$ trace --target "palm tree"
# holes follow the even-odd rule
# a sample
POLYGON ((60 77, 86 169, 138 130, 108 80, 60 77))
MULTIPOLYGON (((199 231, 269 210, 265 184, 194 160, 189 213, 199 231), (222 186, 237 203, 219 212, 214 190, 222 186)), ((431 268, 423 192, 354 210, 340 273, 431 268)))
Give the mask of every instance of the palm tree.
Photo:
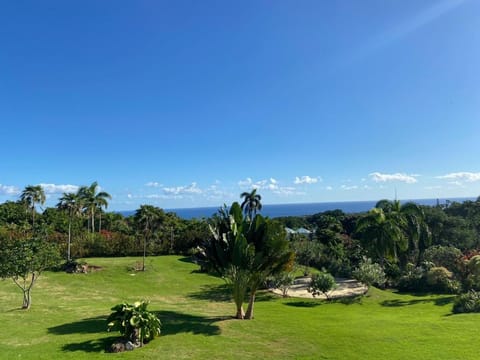
POLYGON ((91 232, 94 233, 95 231, 95 214, 97 209, 103 207, 108 208, 108 203, 107 199, 111 199, 111 195, 106 192, 102 191, 97 193, 98 184, 95 180, 90 186, 82 186, 78 191, 78 195, 81 199, 85 210, 89 216, 91 227, 91 232))
POLYGON ((425 215, 423 210, 420 206, 413 202, 408 202, 402 205, 399 200, 390 201, 384 199, 377 202, 376 207, 383 210, 388 215, 403 218, 403 230, 408 240, 408 249, 414 252, 418 252, 417 264, 420 260, 424 251, 431 244, 431 233, 425 220, 425 215))
POLYGON ((256 193, 257 189, 254 189, 250 192, 244 192, 239 196, 244 199, 241 205, 241 208, 244 212, 246 216, 247 214, 251 222, 252 221, 255 214, 262 209, 261 199, 260 195, 256 193))
POLYGON ((160 209, 151 205, 141 205, 134 215, 134 220, 137 225, 139 229, 143 234, 144 239, 143 244, 143 260, 142 271, 146 271, 145 270, 146 246, 152 235, 157 229, 160 222, 163 216, 163 210, 160 209))
POLYGON ((45 204, 46 197, 43 189, 41 185, 32 186, 34 185, 27 185, 21 194, 20 198, 21 202, 25 204, 25 206, 31 210, 32 214, 32 228, 34 228, 35 222, 35 206, 37 203, 41 205, 45 204))
POLYGON ((71 231, 72 219, 74 216, 78 216, 81 212, 83 205, 81 199, 79 195, 74 193, 64 193, 57 205, 59 209, 67 211, 69 216, 68 234, 67 257, 67 261, 71 261, 71 231))
POLYGON ((381 208, 373 208, 363 217, 359 219, 355 230, 370 252, 378 257, 383 268, 385 258, 397 259, 398 250, 403 251, 407 248, 407 240, 404 233, 405 221, 403 217, 399 216, 395 213, 387 213, 381 208))

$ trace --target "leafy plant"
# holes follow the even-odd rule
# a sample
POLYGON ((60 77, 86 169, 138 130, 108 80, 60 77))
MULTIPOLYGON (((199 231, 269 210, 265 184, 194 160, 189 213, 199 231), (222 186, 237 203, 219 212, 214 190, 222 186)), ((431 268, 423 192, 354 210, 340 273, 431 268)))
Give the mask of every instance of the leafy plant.
POLYGON ((452 309, 453 313, 461 313, 480 312, 480 292, 472 290, 468 292, 457 297, 455 301, 452 309))
POLYGON ((147 310, 148 301, 138 301, 133 304, 129 304, 125 302, 112 307, 113 313, 111 313, 107 320, 108 331, 117 330, 127 339, 128 339, 138 346, 142 346, 146 342, 151 341, 156 335, 160 335, 161 322, 155 314, 147 310))
POLYGON ((336 283, 334 277, 330 274, 326 272, 321 272, 312 276, 312 279, 309 285, 308 292, 312 293, 313 297, 320 295, 322 292, 328 300, 329 298, 330 300, 329 293, 332 289, 336 288, 336 283))
POLYGON ((371 259, 367 258, 360 264, 358 268, 353 271, 353 277, 369 286, 374 285, 379 286, 383 286, 386 281, 385 273, 380 265, 376 263, 372 263, 371 259))

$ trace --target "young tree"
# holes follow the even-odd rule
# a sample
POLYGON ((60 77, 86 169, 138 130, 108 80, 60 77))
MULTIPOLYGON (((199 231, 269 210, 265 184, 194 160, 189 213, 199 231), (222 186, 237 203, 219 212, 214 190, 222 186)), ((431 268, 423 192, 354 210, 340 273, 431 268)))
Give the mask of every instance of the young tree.
POLYGON ((308 292, 312 293, 313 297, 317 296, 321 294, 324 294, 328 301, 329 299, 330 301, 329 292, 336 288, 336 283, 334 277, 330 274, 326 272, 321 272, 313 275, 310 283, 308 288, 308 292))
POLYGON ((14 240, 2 237, 0 247, 0 278, 11 278, 14 282, 23 292, 23 300, 22 309, 29 309, 31 306, 31 292, 34 285, 43 271, 44 270, 57 264, 60 258, 57 247, 53 244, 39 239, 18 239, 14 240))
POLYGON ((163 220, 165 214, 161 208, 155 207, 151 205, 142 205, 137 210, 134 216, 134 220, 138 230, 143 234, 143 260, 142 271, 145 271, 145 263, 147 243, 151 238, 153 233, 158 230, 159 226, 163 220))

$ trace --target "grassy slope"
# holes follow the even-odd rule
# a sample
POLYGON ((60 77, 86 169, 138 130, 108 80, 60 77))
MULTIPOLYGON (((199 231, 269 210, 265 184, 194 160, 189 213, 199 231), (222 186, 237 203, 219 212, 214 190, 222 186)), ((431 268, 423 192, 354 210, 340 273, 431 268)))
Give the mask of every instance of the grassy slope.
POLYGON ((132 258, 89 259, 89 263, 105 267, 102 271, 85 275, 72 275, 61 273, 44 273, 33 292, 33 305, 30 311, 18 310, 21 300, 21 294, 11 281, 0 281, 0 358, 44 359, 61 358, 90 359, 110 357, 133 359, 155 359, 161 357, 169 359, 234 359, 240 356, 244 359, 270 358, 321 359, 403 359, 410 358, 433 359, 478 359, 476 337, 479 326, 480 315, 450 315, 452 296, 408 296, 373 289, 368 297, 349 303, 326 303, 321 301, 276 298, 267 293, 262 294, 256 306, 256 319, 252 321, 240 321, 229 318, 234 312, 233 304, 229 302, 222 280, 195 272, 196 266, 176 256, 148 258, 148 272, 131 275, 127 268, 137 260, 132 258), (103 353, 106 342, 117 334, 105 333, 105 319, 111 306, 123 300, 134 301, 143 298, 151 300, 150 310, 158 311, 163 324, 162 335, 147 346, 133 352, 111 355, 103 353))

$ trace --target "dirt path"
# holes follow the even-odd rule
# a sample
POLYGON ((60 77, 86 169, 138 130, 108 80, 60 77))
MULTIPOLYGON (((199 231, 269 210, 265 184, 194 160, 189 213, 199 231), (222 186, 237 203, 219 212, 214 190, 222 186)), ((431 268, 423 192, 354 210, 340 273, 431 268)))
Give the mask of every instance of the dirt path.
MULTIPOLYGON (((331 298, 337 298, 353 296, 365 294, 368 290, 367 286, 354 279, 350 279, 336 278, 337 288, 334 290, 330 291, 329 296, 331 298)), ((288 292, 288 297, 309 298, 313 298, 312 294, 307 291, 309 283, 311 279, 310 277, 302 277, 296 279, 294 285, 291 286, 288 292)), ((279 289, 272 289, 271 291, 277 294, 282 295, 282 291, 279 289)), ((323 299, 327 298, 323 295, 316 296, 316 298, 323 299)))

